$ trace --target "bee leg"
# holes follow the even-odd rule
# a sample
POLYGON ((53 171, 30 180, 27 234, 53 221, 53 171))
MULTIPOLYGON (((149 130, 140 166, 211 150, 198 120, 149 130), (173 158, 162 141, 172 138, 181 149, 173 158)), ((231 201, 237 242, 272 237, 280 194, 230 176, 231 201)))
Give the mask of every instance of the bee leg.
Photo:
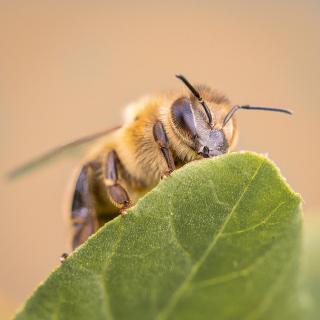
POLYGON ((86 239, 98 229, 98 223, 95 212, 93 204, 92 197, 89 186, 89 178, 90 162, 89 164, 84 165, 77 180, 72 203, 72 211, 71 215, 73 231, 72 248, 74 249, 84 242, 86 239))
POLYGON ((118 177, 118 170, 117 166, 121 163, 116 151, 113 150, 108 153, 106 163, 105 179, 105 183, 107 188, 107 193, 110 200, 117 208, 119 208, 121 213, 124 214, 126 209, 131 205, 130 199, 128 194, 126 190, 119 184, 118 177))
POLYGON ((171 174, 171 173, 175 168, 174 160, 171 152, 169 148, 169 142, 163 125, 161 121, 158 120, 154 125, 153 128, 153 135, 155 140, 158 144, 164 158, 166 162, 168 170, 163 173, 161 177, 162 178, 171 174))

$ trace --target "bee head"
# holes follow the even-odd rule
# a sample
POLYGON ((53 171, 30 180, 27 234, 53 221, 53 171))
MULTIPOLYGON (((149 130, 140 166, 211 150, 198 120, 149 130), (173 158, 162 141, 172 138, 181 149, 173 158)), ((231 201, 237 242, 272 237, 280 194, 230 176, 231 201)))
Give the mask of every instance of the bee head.
POLYGON ((195 89, 183 75, 176 75, 187 87, 191 91, 192 97, 182 97, 177 99, 173 104, 171 110, 171 116, 174 128, 176 132, 184 142, 201 156, 205 158, 212 157, 226 153, 234 139, 235 133, 235 122, 231 120, 238 109, 273 111, 291 114, 289 110, 277 108, 263 107, 259 107, 247 105, 239 106, 240 105, 231 106, 226 98, 221 98, 211 94, 215 101, 205 101, 198 90, 195 89))

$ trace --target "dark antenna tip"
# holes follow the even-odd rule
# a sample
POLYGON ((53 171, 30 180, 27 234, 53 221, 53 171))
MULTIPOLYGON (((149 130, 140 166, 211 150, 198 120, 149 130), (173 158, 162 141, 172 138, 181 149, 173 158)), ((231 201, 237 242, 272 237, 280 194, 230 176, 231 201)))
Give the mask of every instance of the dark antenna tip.
POLYGON ((241 109, 252 110, 257 110, 268 111, 284 113, 290 115, 294 114, 289 110, 287 109, 268 107, 261 107, 246 105, 241 106, 237 105, 236 105, 232 107, 232 108, 229 112, 224 119, 223 124, 223 128, 233 116, 237 110, 241 109))
POLYGON ((282 108, 265 107, 261 107, 246 105, 241 106, 237 107, 241 109, 254 110, 259 110, 268 111, 279 112, 291 115, 293 114, 291 110, 282 108))
POLYGON ((181 74, 175 74, 175 77, 181 80, 183 79, 187 79, 181 74))

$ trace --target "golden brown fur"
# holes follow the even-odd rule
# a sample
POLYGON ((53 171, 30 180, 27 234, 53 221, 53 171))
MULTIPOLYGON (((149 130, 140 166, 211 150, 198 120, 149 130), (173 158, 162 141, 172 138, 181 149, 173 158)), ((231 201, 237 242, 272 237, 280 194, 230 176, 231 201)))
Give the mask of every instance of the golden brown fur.
MULTIPOLYGON (((115 150, 118 154, 122 165, 120 169, 120 182, 127 190, 133 204, 137 201, 139 197, 152 188, 159 182, 160 178, 167 168, 167 166, 159 147, 153 136, 153 126, 157 120, 160 120, 163 124, 169 140, 170 148, 176 163, 180 166, 188 162, 201 158, 190 146, 187 138, 182 136, 176 129, 172 121, 171 112, 172 103, 177 99, 184 96, 190 98, 194 105, 201 109, 198 103, 186 89, 174 92, 164 93, 157 95, 148 96, 129 106, 127 112, 127 122, 120 128, 106 136, 94 149, 87 160, 90 161, 99 161, 104 169, 105 157, 110 150, 115 150)), ((231 107, 228 99, 205 86, 198 86, 197 88, 205 101, 206 101, 214 117, 215 127, 221 128, 223 120, 231 107)), ((230 147, 234 144, 235 136, 236 121, 234 117, 224 129, 227 141, 230 147)), ((96 205, 99 206, 101 195, 103 192, 102 180, 98 189, 95 182, 95 191, 96 205)), ((109 209, 104 206, 103 214, 110 214, 114 215, 116 208, 112 206, 109 209)), ((102 200, 107 201, 105 196, 102 200)), ((103 179, 102 174, 100 179, 103 179)))

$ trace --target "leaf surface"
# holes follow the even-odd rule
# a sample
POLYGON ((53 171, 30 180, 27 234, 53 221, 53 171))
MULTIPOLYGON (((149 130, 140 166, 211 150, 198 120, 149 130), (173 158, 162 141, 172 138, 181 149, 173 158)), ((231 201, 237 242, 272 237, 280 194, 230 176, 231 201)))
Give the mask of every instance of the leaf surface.
POLYGON ((273 164, 267 158, 246 151, 191 163, 176 171, 162 182, 129 210, 127 215, 115 219, 103 227, 51 274, 47 280, 39 287, 17 315, 15 319, 159 319, 299 319, 300 315, 297 306, 297 278, 299 262, 301 220, 300 211, 300 197, 292 192, 273 164))
POLYGON ((306 217, 304 225, 303 250, 302 268, 301 303, 303 310, 304 319, 309 320, 315 320, 319 319, 320 309, 319 300, 320 302, 320 253, 319 249, 320 243, 320 217, 318 213, 310 211, 306 213, 306 217))

